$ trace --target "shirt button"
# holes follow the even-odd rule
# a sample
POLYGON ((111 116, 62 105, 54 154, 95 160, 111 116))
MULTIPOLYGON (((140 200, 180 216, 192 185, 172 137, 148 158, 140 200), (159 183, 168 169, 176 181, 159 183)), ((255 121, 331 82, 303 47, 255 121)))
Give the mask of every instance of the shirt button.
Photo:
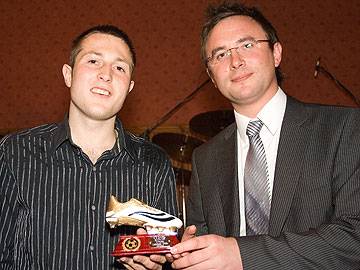
POLYGON ((90 247, 90 251, 94 251, 94 249, 95 249, 93 245, 90 245, 89 249, 90 247))
POLYGON ((96 171, 96 167, 93 167, 92 171, 93 170, 95 173, 96 171))
POLYGON ((92 205, 91 208, 94 212, 96 210, 96 206, 94 205, 92 205))

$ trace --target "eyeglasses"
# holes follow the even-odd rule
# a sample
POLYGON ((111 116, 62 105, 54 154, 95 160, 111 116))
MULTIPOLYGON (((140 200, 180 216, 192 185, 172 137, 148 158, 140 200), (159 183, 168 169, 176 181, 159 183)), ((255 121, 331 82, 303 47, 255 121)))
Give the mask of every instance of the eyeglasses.
POLYGON ((257 44, 265 42, 270 42, 270 40, 264 40, 260 39, 258 40, 252 39, 248 39, 241 42, 239 46, 227 49, 219 50, 214 53, 209 57, 207 58, 206 63, 209 65, 214 66, 225 62, 229 59, 232 54, 232 50, 234 50, 239 54, 244 54, 244 55, 248 54, 255 49, 257 44))

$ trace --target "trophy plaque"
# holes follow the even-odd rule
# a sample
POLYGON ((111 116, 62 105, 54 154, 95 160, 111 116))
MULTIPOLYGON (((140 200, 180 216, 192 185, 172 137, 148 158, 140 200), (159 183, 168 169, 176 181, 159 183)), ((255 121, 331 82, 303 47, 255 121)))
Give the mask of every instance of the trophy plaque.
POLYGON ((111 255, 116 257, 131 256, 139 254, 146 254, 169 253, 170 247, 178 243, 177 232, 183 225, 181 220, 176 217, 155 208, 151 207, 140 201, 133 198, 124 203, 119 202, 113 195, 111 195, 106 214, 106 220, 112 229, 118 226, 125 225, 143 227, 147 233, 142 235, 121 235, 117 244, 111 255))

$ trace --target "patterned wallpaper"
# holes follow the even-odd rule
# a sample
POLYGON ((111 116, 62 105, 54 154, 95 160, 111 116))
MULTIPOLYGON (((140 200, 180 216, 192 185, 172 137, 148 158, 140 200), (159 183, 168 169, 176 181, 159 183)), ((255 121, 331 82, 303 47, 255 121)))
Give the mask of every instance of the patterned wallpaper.
MULTIPOLYGON (((205 8, 209 2, 205 0, 109 0, 98 1, 38 0, 31 1, 4 0, 0 2, 0 27, 1 31, 0 48, 1 55, 0 60, 0 133, 50 122, 58 121, 63 118, 69 102, 69 93, 63 82, 61 71, 63 63, 67 62, 71 40, 82 31, 94 25, 108 23, 114 24, 127 31, 134 42, 138 58, 138 63, 135 75, 136 84, 120 114, 127 127, 148 127, 157 122, 162 116, 208 78, 199 59, 199 36, 205 8)), ((360 54, 360 1, 354 0, 341 1, 331 0, 318 1, 308 0, 280 0, 245 1, 259 7, 277 28, 283 47, 282 69, 286 76, 283 87, 287 93, 303 101, 351 106, 357 105, 328 78, 321 74, 314 80, 314 66, 317 58, 321 55, 321 64, 356 95, 360 98, 360 87, 358 79, 360 54)), ((187 125, 192 117, 202 112, 230 108, 228 103, 209 82, 190 102, 179 110, 162 125, 187 125)))

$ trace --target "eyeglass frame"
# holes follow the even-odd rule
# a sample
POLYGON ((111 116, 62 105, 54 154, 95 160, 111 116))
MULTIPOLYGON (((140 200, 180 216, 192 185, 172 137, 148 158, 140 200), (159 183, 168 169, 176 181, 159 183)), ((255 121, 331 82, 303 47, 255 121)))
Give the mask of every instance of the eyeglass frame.
MULTIPOLYGON (((247 39, 242 41, 243 42, 250 41, 255 43, 256 44, 267 42, 268 43, 272 43, 272 41, 268 39, 247 39)), ((237 52, 239 51, 237 50, 243 46, 237 46, 235 47, 234 47, 227 49, 223 52, 225 54, 226 58, 232 55, 232 50, 236 49, 234 50, 237 52)), ((206 59, 206 66, 208 66, 210 61, 211 62, 212 62, 215 56, 214 52, 211 56, 206 59)), ((222 61, 218 61, 216 64, 212 64, 210 63, 210 66, 214 66, 221 62, 222 61)), ((244 45, 243 43, 242 45, 244 45)))

